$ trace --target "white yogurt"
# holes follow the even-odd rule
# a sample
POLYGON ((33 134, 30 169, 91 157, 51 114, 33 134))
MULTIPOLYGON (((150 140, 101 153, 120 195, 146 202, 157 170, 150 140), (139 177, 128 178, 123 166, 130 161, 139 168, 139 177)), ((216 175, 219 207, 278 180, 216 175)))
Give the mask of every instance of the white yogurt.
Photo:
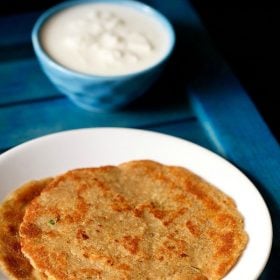
POLYGON ((121 75, 136 72, 155 64, 165 55, 169 48, 170 40, 168 35, 162 24, 152 17, 129 6, 106 3, 85 3, 64 10, 51 17, 44 25, 41 31, 41 44, 50 57, 60 64, 70 69, 83 73, 107 76, 112 75, 121 75))

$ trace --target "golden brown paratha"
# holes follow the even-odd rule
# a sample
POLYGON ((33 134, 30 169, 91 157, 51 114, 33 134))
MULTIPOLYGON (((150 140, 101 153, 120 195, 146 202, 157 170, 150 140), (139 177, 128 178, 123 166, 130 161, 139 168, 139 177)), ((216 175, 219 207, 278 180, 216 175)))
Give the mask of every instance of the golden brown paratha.
POLYGON ((32 280, 39 279, 45 279, 44 276, 37 271, 33 269, 28 260, 24 256, 21 251, 20 240, 18 230, 23 218, 26 206, 33 198, 39 195, 42 190, 52 179, 43 179, 45 180, 33 181, 24 185, 11 194, 0 206, 0 266, 8 277, 11 279, 32 280))
POLYGON ((20 230, 22 250, 34 266, 52 279, 134 279, 187 279, 191 280, 220 279, 229 271, 239 258, 247 243, 247 235, 244 230, 243 219, 232 199, 188 170, 179 167, 167 166, 151 161, 133 161, 117 166, 107 166, 98 168, 78 169, 57 177, 44 189, 39 197, 35 198, 27 208, 20 230))

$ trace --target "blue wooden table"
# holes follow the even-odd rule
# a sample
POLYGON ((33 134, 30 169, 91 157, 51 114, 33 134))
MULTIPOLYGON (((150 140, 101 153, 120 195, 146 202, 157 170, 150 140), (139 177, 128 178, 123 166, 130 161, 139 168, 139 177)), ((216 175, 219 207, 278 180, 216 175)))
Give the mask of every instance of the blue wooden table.
POLYGON ((165 133, 189 140, 216 152, 236 165, 255 183, 268 205, 273 221, 274 237, 271 257, 260 279, 280 280, 280 150, 278 144, 252 102, 229 68, 214 48, 207 33, 195 11, 187 0, 166 1, 156 0, 144 1, 153 6, 169 17, 175 27, 177 38, 176 48, 165 71, 159 80, 145 95, 123 110, 115 112, 89 112, 78 108, 56 90, 43 74, 34 56, 32 49, 30 37, 32 26, 40 13, 27 13, 0 18, 0 153, 33 138, 60 131, 78 128, 108 126, 142 128, 165 133))

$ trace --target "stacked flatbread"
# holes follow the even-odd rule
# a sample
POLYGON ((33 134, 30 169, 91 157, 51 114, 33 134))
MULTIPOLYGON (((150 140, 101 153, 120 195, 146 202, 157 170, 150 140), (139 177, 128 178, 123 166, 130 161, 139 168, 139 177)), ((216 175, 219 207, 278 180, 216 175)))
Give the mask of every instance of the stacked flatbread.
POLYGON ((223 278, 236 263, 246 246, 248 238, 244 228, 243 219, 231 198, 190 171, 180 167, 168 166, 152 161, 141 160, 124 163, 118 166, 107 166, 95 168, 76 169, 54 178, 29 183, 20 188, 2 203, 0 211, 0 262, 5 273, 12 279, 74 279, 170 279, 211 280, 223 278))

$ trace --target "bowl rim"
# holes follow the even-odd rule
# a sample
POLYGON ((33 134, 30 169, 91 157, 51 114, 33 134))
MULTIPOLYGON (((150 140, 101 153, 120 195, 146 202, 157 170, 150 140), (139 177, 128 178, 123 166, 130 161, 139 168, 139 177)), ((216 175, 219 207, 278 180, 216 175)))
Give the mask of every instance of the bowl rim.
POLYGON ((32 42, 35 53, 38 57, 39 61, 45 61, 57 70, 66 74, 86 79, 92 79, 92 78, 109 80, 116 78, 124 78, 136 76, 140 74, 145 74, 145 73, 155 69, 166 61, 171 54, 174 48, 176 39, 175 32, 173 27, 168 18, 160 12, 154 8, 144 3, 138 1, 132 0, 70 0, 58 4, 48 9, 42 13, 36 21, 34 25, 32 30, 31 37, 32 42), (109 3, 111 4, 127 6, 151 16, 160 22, 161 25, 163 26, 167 33, 169 38, 169 44, 168 48, 166 52, 159 60, 145 68, 141 70, 132 72, 130 73, 114 75, 106 75, 90 74, 77 71, 67 67, 54 60, 44 49, 40 41, 40 33, 41 29, 47 20, 56 14, 65 9, 73 7, 73 6, 86 4, 88 3, 109 3))

